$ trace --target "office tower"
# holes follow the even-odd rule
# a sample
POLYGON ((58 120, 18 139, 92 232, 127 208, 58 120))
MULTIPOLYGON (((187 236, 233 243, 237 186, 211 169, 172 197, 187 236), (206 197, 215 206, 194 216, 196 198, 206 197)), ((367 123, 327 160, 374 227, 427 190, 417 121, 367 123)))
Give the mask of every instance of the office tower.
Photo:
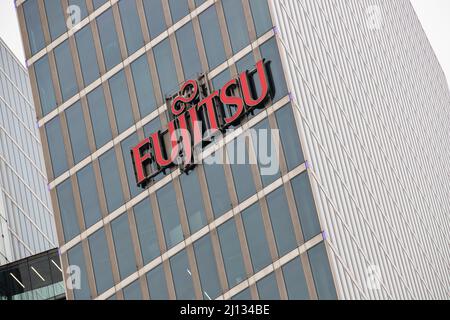
MULTIPOLYGON (((448 287, 448 162, 448 90, 445 79, 409 1, 368 1, 230 0, 214 1, 188 0, 86 1, 18 0, 17 4, 54 208, 63 269, 76 266, 81 286, 66 291, 69 299, 321 299, 444 298, 448 287), (192 139, 193 144, 205 146, 200 158, 207 160, 219 155, 228 161, 201 164, 167 161, 171 151, 168 135, 177 128, 189 128, 191 134, 198 131, 190 123, 196 119, 201 121, 200 133, 210 128, 217 134, 210 139, 192 139), (276 170, 267 175, 268 164, 260 154, 261 141, 247 132, 267 132, 262 129, 271 129, 271 135, 279 138, 276 170), (239 140, 247 141, 237 154, 234 147, 239 140)), ((191 137, 182 136, 177 142, 184 147, 178 159, 184 160, 191 137)))

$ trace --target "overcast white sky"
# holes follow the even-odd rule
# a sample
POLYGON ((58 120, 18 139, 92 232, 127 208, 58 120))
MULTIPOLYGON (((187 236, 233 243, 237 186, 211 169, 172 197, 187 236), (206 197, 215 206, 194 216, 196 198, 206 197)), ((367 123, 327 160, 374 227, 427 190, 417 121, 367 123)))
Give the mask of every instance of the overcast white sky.
MULTIPOLYGON (((450 31, 450 0, 409 0, 412 2, 425 30, 445 72, 448 80, 450 79, 450 39, 449 35, 450 31)), ((20 33, 14 7, 14 0, 0 0, 0 36, 16 54, 20 61, 24 61, 24 56, 20 38, 20 33)), ((384 0, 388 2, 393 0, 384 0)))

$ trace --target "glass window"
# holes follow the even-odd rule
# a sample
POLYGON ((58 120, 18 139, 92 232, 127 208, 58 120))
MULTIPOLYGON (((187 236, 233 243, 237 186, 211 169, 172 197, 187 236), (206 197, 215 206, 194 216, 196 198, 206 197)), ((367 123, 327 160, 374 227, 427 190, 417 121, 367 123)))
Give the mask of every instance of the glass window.
POLYGON ((278 49, 277 45, 276 38, 272 38, 260 46, 261 56, 269 62, 269 67, 271 82, 273 89, 273 102, 275 102, 286 96, 288 92, 286 81, 284 76, 284 72, 278 49))
POLYGON ((150 300, 168 300, 169 298, 166 280, 164 270, 162 265, 159 266, 152 270, 147 274, 147 282, 150 293, 150 300))
POLYGON ((69 241, 79 234, 80 234, 80 228, 78 222, 73 195, 73 191, 71 181, 72 180, 68 179, 56 187, 56 192, 57 194, 60 213, 63 229, 64 237, 67 243, 69 241))
POLYGON ((337 298, 336 292, 332 275, 330 268, 329 262, 326 251, 324 241, 308 251, 308 255, 312 271, 318 297, 321 300, 336 300, 337 298))
POLYGON ((164 13, 162 5, 161 0, 143 0, 144 9, 148 26, 149 32, 152 39, 156 38, 159 35, 166 29, 166 25, 165 20, 164 13))
POLYGON ((95 176, 92 164, 90 164, 84 168, 77 173, 77 177, 79 190, 82 204, 83 211, 86 228, 88 228, 92 226, 100 220, 102 216, 99 202, 98 193, 96 185, 95 176))
POLYGON ((134 248, 131 236, 129 225, 128 214, 126 213, 111 222, 111 226, 119 271, 120 277, 122 280, 124 279, 136 271, 137 271, 137 266, 134 252, 134 248))
POLYGON ((276 190, 267 196, 267 202, 273 230, 278 250, 279 256, 281 257, 288 253, 292 250, 296 248, 297 245, 293 228, 293 225, 290 214, 284 189, 285 188, 281 187, 276 190))
POLYGON ((141 202, 134 207, 133 210, 134 211, 136 224, 144 266, 150 262, 161 254, 156 231, 156 227, 154 221, 153 212, 149 198, 141 202))
POLYGON ((310 182, 307 173, 305 172, 291 181, 296 203, 297 209, 298 214, 305 242, 311 239, 315 236, 319 234, 321 230, 316 209, 313 198, 310 182))
POLYGON ((131 67, 134 83, 136 93, 141 117, 143 118, 152 112, 156 110, 156 99, 154 93, 153 84, 150 72, 146 53, 139 58, 132 63, 131 67))
POLYGON ((225 48, 224 47, 219 25, 217 13, 215 6, 211 6, 204 12, 199 16, 199 20, 204 43, 204 45, 210 69, 215 68, 226 60, 225 48))
POLYGON ((305 162, 303 154, 301 150, 301 146, 292 107, 290 104, 276 112, 276 116, 279 130, 280 138, 289 171, 294 169, 299 165, 305 162))
POLYGON ((157 195, 160 214, 163 226, 164 233, 165 239, 168 249, 172 248, 177 244, 183 241, 184 237, 180 221, 178 209, 175 192, 172 182, 161 189, 157 191, 157 195))
MULTIPOLYGON (((69 0, 68 5, 71 6, 75 6, 79 8, 81 17, 80 15, 81 20, 87 17, 88 13, 86 4, 86 0, 69 0)), ((77 23, 79 22, 75 22, 75 24, 77 23)))
POLYGON ((194 243, 194 247, 200 280, 202 288, 202 292, 204 300, 212 300, 218 297, 221 293, 221 286, 219 280, 216 262, 211 241, 211 237, 212 236, 208 235, 194 243))
POLYGON ((178 82, 176 74, 176 71, 172 54, 172 49, 170 45, 169 39, 165 39, 165 40, 158 44, 154 49, 155 60, 158 72, 159 79, 160 85, 162 91, 163 97, 172 93, 176 91, 178 86, 178 82))
POLYGON ((93 3, 94 9, 98 9, 100 7, 109 0, 93 0, 93 3))
POLYGON ((195 296, 193 284, 192 274, 186 250, 184 250, 170 258, 170 263, 176 295, 177 300, 194 300, 195 296))
POLYGON ((184 174, 180 176, 180 180, 183 192, 186 211, 190 228, 191 234, 193 234, 199 230, 207 224, 205 214, 204 205, 202 199, 202 193, 196 171, 193 171, 188 174, 184 174))
POLYGON ((128 55, 130 55, 137 51, 140 48, 144 46, 144 41, 140 22, 138 14, 136 5, 136 1, 122 0, 119 3, 119 8, 121 19, 122 26, 127 47, 128 55))
POLYGON ((74 266, 80 268, 80 276, 79 281, 80 279, 80 285, 79 289, 74 287, 73 292, 75 300, 89 300, 91 299, 87 276, 87 272, 86 267, 85 260, 81 243, 68 250, 67 254, 69 266, 74 266))
POLYGON ((49 60, 47 55, 37 61, 34 65, 35 72, 40 101, 42 112, 44 116, 54 110, 56 106, 56 101, 55 94, 50 71, 49 60))
POLYGON ((68 169, 68 166, 65 149, 62 133, 60 121, 60 117, 56 117, 45 125, 48 145, 54 177, 58 177, 59 176, 68 169))
POLYGON ((255 26, 257 37, 261 36, 272 28, 272 22, 268 4, 268 1, 253 0, 249 0, 255 26))
POLYGON ((250 43, 246 21, 241 0, 228 0, 222 2, 229 34, 233 51, 234 54, 240 51, 250 43))
POLYGON ((246 279, 246 273, 243 261, 239 238, 237 232, 236 226, 234 220, 230 220, 218 228, 218 234, 220 242, 225 269, 228 281, 229 288, 232 288, 246 279))
POLYGON ((88 242, 89 244, 93 270, 98 294, 102 293, 114 286, 114 281, 113 279, 111 265, 106 236, 104 229, 100 229, 88 238, 88 242))
POLYGON ((79 31, 75 33, 75 38, 77 46, 78 53, 84 84, 86 86, 87 86, 99 78, 100 74, 97 59, 94 43, 91 27, 92 26, 88 25, 79 31))
POLYGON ((142 300, 142 295, 141 291, 140 282, 139 280, 134 281, 134 282, 123 289, 124 300, 142 300))
POLYGON ((101 148, 103 146, 112 139, 112 134, 107 111, 103 88, 104 87, 100 86, 88 94, 87 97, 94 136, 95 141, 97 149, 101 148))
POLYGON ((90 154, 90 150, 87 136, 85 122, 82 107, 79 101, 65 111, 70 139, 72 148, 73 157, 75 164, 86 158, 90 154))
POLYGON ((109 70, 113 67, 120 63, 122 59, 119 45, 118 38, 115 26, 112 9, 110 7, 106 12, 102 14, 96 19, 101 42, 106 69, 109 70))
MULTIPOLYGON (((231 165, 232 172, 234 180, 236 191, 238 197, 239 203, 244 201, 256 193, 256 188, 254 182, 249 159, 247 147, 245 147, 245 153, 243 153, 245 159, 244 163, 237 160, 243 160, 236 150, 237 141, 232 141, 227 147, 228 154, 231 165)), ((242 144, 242 141, 238 142, 242 144)))
POLYGON ((272 145, 272 131, 268 120, 267 118, 254 127, 255 133, 252 138, 253 142, 253 146, 258 160, 258 165, 261 178, 263 186, 265 187, 269 185, 275 181, 280 178, 279 155, 272 149, 276 147, 272 145))
POLYGON ((122 190, 121 186, 122 186, 119 175, 115 151, 113 148, 99 158, 99 162, 103 181, 103 185, 106 199, 108 212, 111 213, 122 205, 124 201, 122 190))
POLYGON ((149 137, 152 133, 156 132, 161 129, 161 122, 159 116, 151 121, 143 127, 145 137, 149 137))
POLYGON ((203 166, 205 173, 209 192, 215 218, 218 218, 227 212, 232 209, 232 206, 227 186, 226 181, 225 173, 223 165, 219 164, 206 164, 203 166))
POLYGON ((45 47, 45 41, 39 14, 35 14, 39 11, 38 4, 38 0, 27 0, 23 5, 25 24, 26 22, 27 31, 31 53, 33 55, 45 47))
POLYGON ((285 265, 282 269, 283 274, 286 288, 287 290, 289 300, 309 300, 309 295, 305 277, 303 270, 302 264, 299 257, 297 258, 285 265))
POLYGON ((132 111, 130 98, 126 79, 124 69, 111 78, 109 81, 109 83, 111 94, 115 117, 119 134, 126 130, 134 124, 134 120, 132 111))
POLYGON ((257 287, 260 301, 261 300, 280 300, 280 297, 278 287, 276 280, 275 273, 271 273, 271 274, 267 276, 261 280, 257 283, 257 287))
POLYGON ((121 143, 122 154, 126 171, 129 189, 130 190, 131 198, 133 198, 143 191, 137 184, 135 174, 133 163, 133 160, 131 156, 131 149, 139 143, 139 140, 136 132, 134 134, 130 136, 123 141, 121 143))
POLYGON ((206 2, 206 0, 205 0, 195 0, 195 4, 197 8, 199 6, 206 2))
POLYGON ((62 9, 60 1, 48 0, 44 0, 46 15, 51 38, 52 41, 56 39, 63 33, 66 31, 66 26, 65 15, 62 9))
MULTIPOLYGON (((181 60, 183 67, 185 78, 187 80, 193 78, 197 78, 197 74, 201 74, 202 70, 201 64, 195 39, 194 31, 191 22, 182 27, 176 32, 176 36, 181 60)), ((178 0, 176 2, 184 2, 178 0)))
POLYGON ((78 91, 78 87, 73 64, 72 57, 68 40, 67 40, 54 49, 55 58, 56 62, 60 87, 63 101, 67 100, 75 95, 78 91))
POLYGON ((169 0, 169 4, 172 18, 172 20, 174 24, 182 18, 189 14, 188 0, 169 0))
POLYGON ((251 293, 250 288, 248 288, 244 290, 232 297, 231 300, 252 300, 251 295, 251 293))
POLYGON ((246 236, 254 271, 255 274, 260 271, 267 266, 272 263, 272 259, 270 253, 268 244, 265 233, 264 223, 261 214, 260 205, 257 203, 242 212, 242 218, 244 225, 246 236))

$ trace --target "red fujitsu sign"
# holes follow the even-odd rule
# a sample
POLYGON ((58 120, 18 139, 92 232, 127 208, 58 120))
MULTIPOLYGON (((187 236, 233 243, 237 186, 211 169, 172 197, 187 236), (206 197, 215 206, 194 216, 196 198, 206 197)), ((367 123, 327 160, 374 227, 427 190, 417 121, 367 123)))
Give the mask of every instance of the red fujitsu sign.
POLYGON ((197 80, 190 80, 185 82, 178 93, 167 100, 167 105, 173 119, 169 122, 166 129, 155 132, 135 146, 131 151, 137 183, 140 187, 145 187, 152 178, 174 165, 179 165, 186 169, 192 167, 192 156, 194 148, 204 146, 211 142, 211 137, 233 126, 239 125, 244 116, 252 113, 255 109, 264 107, 266 102, 272 95, 271 81, 269 80, 268 65, 267 61, 261 60, 256 65, 255 70, 248 70, 240 74, 238 78, 230 80, 220 89, 210 93, 208 84, 204 77, 197 80))

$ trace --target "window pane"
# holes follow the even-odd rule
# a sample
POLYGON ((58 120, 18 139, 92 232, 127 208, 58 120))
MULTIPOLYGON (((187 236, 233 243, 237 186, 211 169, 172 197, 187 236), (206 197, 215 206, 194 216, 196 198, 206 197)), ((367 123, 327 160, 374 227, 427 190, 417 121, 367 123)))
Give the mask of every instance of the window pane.
POLYGON ((312 192, 310 182, 307 173, 304 173, 292 180, 292 186, 294 194, 299 218, 305 242, 311 239, 315 236, 319 234, 321 230, 315 205, 314 204, 312 192))
POLYGON ((332 275, 324 243, 323 242, 308 251, 308 255, 310 262, 314 280, 318 297, 321 300, 336 300, 337 298, 336 292, 332 275))
POLYGON ((160 265, 152 270, 147 274, 147 282, 150 293, 150 300, 168 300, 169 298, 166 280, 163 267, 164 266, 160 265))
POLYGON ((72 57, 68 40, 67 40, 53 50, 54 51, 58 75, 61 92, 63 99, 63 101, 67 100, 75 95, 78 91, 78 87, 73 64, 72 57))
POLYGON ((129 93, 124 70, 122 70, 110 79, 109 82, 113 106, 119 134, 123 132, 131 126, 133 125, 134 121, 129 93))
POLYGON ((250 288, 248 288, 244 290, 231 298, 231 300, 252 300, 251 295, 250 288))
POLYGON ((141 118, 145 117, 156 109, 156 99, 154 94, 153 85, 150 72, 146 53, 142 56, 131 64, 131 68, 134 82, 141 118))
POLYGON ((267 201, 273 230, 278 250, 279 256, 281 257, 297 247, 293 226, 286 197, 283 186, 276 190, 267 196, 267 201))
POLYGON ((250 43, 249 39, 247 26, 241 0, 228 0, 222 2, 223 7, 228 28, 228 32, 230 37, 233 53, 237 53, 245 47, 250 43))
POLYGON ((48 0, 44 1, 48 25, 50 32, 51 39, 54 40, 60 36, 60 35, 66 31, 66 26, 65 15, 63 12, 60 1, 48 0))
POLYGON ((206 179, 208 184, 208 188, 214 213, 214 217, 217 219, 225 213, 232 209, 232 206, 226 182, 224 167, 220 164, 205 164, 203 167, 205 171, 206 179))
POLYGON ((116 65, 122 61, 121 56, 117 33, 113 16, 112 9, 108 9, 108 10, 97 18, 97 24, 101 42, 106 69, 109 70, 116 65))
POLYGON ((55 94, 50 71, 48 56, 46 55, 35 63, 34 65, 36 77, 37 85, 39 93, 40 101, 42 112, 44 116, 54 110, 56 106, 56 101, 55 94))
POLYGON ((139 280, 134 281, 134 282, 123 289, 124 300, 142 300, 142 296, 140 284, 139 280))
POLYGON ((201 5, 205 2, 207 1, 205 0, 195 0, 195 3, 196 7, 200 6, 201 5))
POLYGON ((280 297, 278 287, 276 280, 275 273, 273 273, 261 280, 257 283, 257 287, 260 301, 261 300, 280 300, 280 297))
POLYGON ((57 194, 60 213, 65 241, 68 242, 80 233, 80 230, 77 217, 73 195, 73 191, 71 181, 72 180, 68 179, 56 187, 57 194))
POLYGON ((84 84, 86 87, 90 84, 95 80, 99 78, 100 74, 97 59, 91 27, 90 24, 79 31, 75 33, 75 38, 77 45, 79 59, 81 67, 84 84))
POLYGON ((249 0, 255 26, 257 37, 261 36, 272 28, 272 22, 268 5, 268 1, 254 0, 249 0))
POLYGON ((176 91, 178 86, 178 81, 176 75, 176 71, 173 59, 172 53, 172 49, 168 38, 156 46, 154 49, 155 60, 158 72, 159 80, 162 93, 163 97, 172 93, 176 91))
POLYGON ((146 18, 150 35, 152 39, 156 38, 160 34, 166 29, 166 25, 161 0, 143 0, 146 18))
POLYGON ((246 279, 246 273, 243 261, 241 249, 236 227, 234 220, 231 220, 226 223, 218 228, 218 234, 220 242, 225 269, 227 275, 228 283, 229 287, 232 288, 246 279))
POLYGON ((45 125, 48 145, 52 166, 54 178, 60 175, 68 169, 67 159, 66 156, 64 143, 62 134, 60 121, 60 117, 56 117, 45 125))
POLYGON ((104 87, 100 86, 86 96, 89 104, 89 109, 97 150, 104 145, 112 139, 112 134, 108 116, 106 106, 103 88, 104 87))
POLYGON ((182 18, 189 14, 188 0, 169 0, 169 4, 172 18, 172 20, 174 24, 182 18))
POLYGON ((187 253, 185 249, 170 259, 171 270, 177 299, 180 300, 194 300, 195 296, 193 284, 192 275, 190 268, 187 253))
POLYGON ((105 292, 109 288, 113 287, 114 283, 112 274, 110 258, 107 243, 106 237, 104 229, 100 229, 88 238, 95 280, 98 294, 105 292))
POLYGON ((185 207, 187 215, 190 228, 191 234, 193 234, 198 231, 207 224, 204 207, 202 199, 202 194, 199 183, 196 171, 193 171, 188 174, 190 175, 184 174, 180 176, 180 180, 183 192, 185 207))
POLYGON ((270 76, 274 92, 273 103, 279 100, 288 94, 288 91, 283 69, 275 37, 260 46, 262 58, 266 59, 269 63, 270 76))
POLYGON ((119 3, 119 7, 122 25, 123 30, 127 47, 128 53, 130 55, 135 52, 144 45, 144 41, 142 33, 141 26, 136 6, 136 1, 122 0, 119 3))
POLYGON ((100 220, 102 216, 99 202, 98 193, 96 185, 95 176, 93 169, 92 164, 90 164, 84 168, 77 173, 77 177, 79 189, 82 205, 84 217, 86 228, 89 228, 100 220))
POLYGON ((116 150, 112 149, 100 157, 99 162, 103 181, 103 185, 106 199, 108 212, 111 213, 122 205, 124 201, 121 185, 120 177, 119 175, 115 151, 116 150))
POLYGON ((217 11, 215 6, 212 6, 199 16, 199 20, 201 28, 204 44, 205 50, 207 55, 208 63, 211 70, 226 60, 226 56, 222 38, 220 31, 220 27, 218 21, 217 11))
POLYGON ((305 277, 300 259, 301 258, 297 258, 285 265, 282 269, 289 300, 309 300, 309 295, 305 277))
POLYGON ((38 0, 27 0, 23 5, 24 15, 31 52, 32 56, 33 55, 45 47, 45 41, 39 14, 36 14, 36 12, 39 12, 38 5, 38 0))
MULTIPOLYGON (((68 4, 70 5, 68 6, 76 6, 80 9, 81 19, 81 20, 87 17, 88 13, 87 11, 86 0, 69 0, 68 4)), ((75 24, 77 23, 76 21, 75 24)))
POLYGON ((68 250, 67 256, 68 258, 68 262, 70 266, 75 266, 80 268, 80 289, 74 288, 73 293, 76 300, 91 300, 89 285, 88 285, 86 265, 82 247, 81 243, 68 250))
MULTIPOLYGON (((197 74, 201 74, 202 69, 195 39, 194 31, 191 22, 182 27, 176 32, 176 36, 181 59, 185 77, 186 80, 193 78, 197 78, 197 74)), ((176 0, 181 3, 182 1, 176 0)))
POLYGON ((152 210, 150 201, 147 199, 136 205, 133 209, 135 216, 136 224, 144 266, 160 255, 160 250, 152 210))
POLYGON ((172 248, 172 247, 181 242, 184 238, 180 221, 177 203, 176 202, 176 197, 174 188, 172 183, 168 183, 165 187, 157 191, 157 195, 160 214, 163 226, 164 233, 165 239, 168 249, 172 248))
POLYGON ((93 3, 94 9, 97 9, 109 0, 93 0, 93 3))
POLYGON ((112 220, 111 226, 119 271, 120 277, 122 280, 124 279, 136 271, 137 271, 136 258, 135 260, 134 248, 131 236, 129 225, 128 214, 126 213, 113 221, 112 220))
POLYGON ((221 286, 219 280, 217 268, 210 235, 208 235, 194 243, 194 247, 200 280, 202 288, 203 300, 212 300, 218 297, 221 293, 221 286))
POLYGON ((299 165, 305 162, 302 151, 296 124, 292 108, 290 104, 276 112, 276 116, 279 130, 281 143, 283 148, 288 168, 288 170, 292 170, 299 165))
POLYGON ((81 103, 78 102, 65 111, 66 115, 68 128, 72 149, 73 156, 75 164, 79 163, 80 161, 84 159, 90 154, 90 150, 87 137, 86 130, 85 122, 82 109, 81 103))
POLYGON ((128 182, 130 192, 132 199, 139 194, 144 190, 137 186, 132 157, 131 156, 131 149, 139 143, 139 140, 136 132, 134 134, 124 140, 121 144, 122 154, 124 161, 128 182))
POLYGON ((231 167, 234 180, 235 187, 239 202, 243 202, 244 201, 256 193, 256 188, 254 182, 248 155, 248 151, 246 146, 244 155, 245 157, 245 163, 239 162, 238 161, 241 157, 241 153, 238 157, 237 146, 236 148, 237 142, 235 141, 230 143, 227 147, 228 155, 231 162, 231 167))
POLYGON ((270 253, 268 243, 266 238, 264 224, 262 219, 260 207, 258 203, 257 203, 242 212, 242 217, 243 221, 249 249, 254 271, 254 273, 261 271, 265 267, 272 263, 272 259, 270 253))

